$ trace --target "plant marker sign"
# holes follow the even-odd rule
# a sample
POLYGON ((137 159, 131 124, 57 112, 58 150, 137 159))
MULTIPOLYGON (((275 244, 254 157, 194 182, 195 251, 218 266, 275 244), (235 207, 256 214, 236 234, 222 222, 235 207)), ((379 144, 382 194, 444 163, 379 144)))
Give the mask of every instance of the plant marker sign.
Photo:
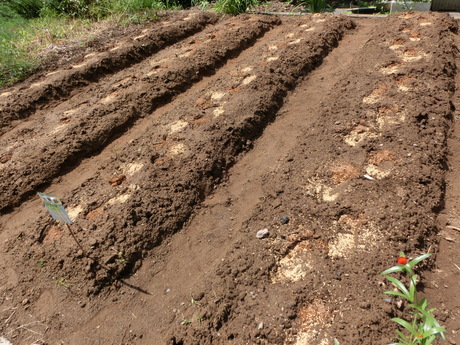
POLYGON ((43 193, 37 192, 38 195, 49 212, 54 220, 60 221, 66 224, 73 224, 62 204, 62 203, 58 197, 54 195, 48 195, 43 193))

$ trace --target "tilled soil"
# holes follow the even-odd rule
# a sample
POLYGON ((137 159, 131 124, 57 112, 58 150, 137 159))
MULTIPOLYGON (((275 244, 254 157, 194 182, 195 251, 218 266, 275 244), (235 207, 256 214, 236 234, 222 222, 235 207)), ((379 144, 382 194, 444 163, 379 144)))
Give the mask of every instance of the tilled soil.
MULTIPOLYGON (((0 95, 1 129, 1 209, 2 283, 2 334, 15 344, 331 344, 335 338, 342 344, 386 344, 392 341, 395 326, 390 317, 407 317, 406 306, 383 295, 387 285, 379 273, 393 264, 399 250, 412 257, 424 252, 437 253, 446 191, 447 139, 454 117, 457 23, 447 15, 434 13, 408 13, 376 19, 357 19, 328 15, 308 15, 295 18, 257 15, 222 18, 210 13, 185 12, 146 28, 142 34, 90 55, 80 62, 2 91, 0 95), (73 240, 65 225, 54 222, 35 195, 37 191, 59 195, 64 201, 82 250, 73 240), (267 228, 268 236, 259 240, 255 233, 267 228)), ((439 307, 438 317, 444 321, 456 311, 439 307)), ((451 324, 453 342, 460 325, 451 324)), ((424 268, 431 269, 436 265, 435 255, 424 268)))

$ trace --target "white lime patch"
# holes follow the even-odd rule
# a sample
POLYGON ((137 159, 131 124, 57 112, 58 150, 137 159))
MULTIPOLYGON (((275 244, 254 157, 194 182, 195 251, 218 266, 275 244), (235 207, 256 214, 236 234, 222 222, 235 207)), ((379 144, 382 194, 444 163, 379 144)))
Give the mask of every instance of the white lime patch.
POLYGON ((83 211, 83 207, 80 205, 76 205, 78 206, 68 208, 67 212, 69 217, 72 221, 75 221, 79 214, 83 211))
POLYGON ((391 169, 382 169, 379 167, 373 164, 371 164, 366 167, 366 174, 374 178, 375 179, 382 179, 388 177, 391 173, 391 169))
POLYGON ((114 87, 119 87, 123 86, 129 81, 133 78, 131 77, 127 77, 119 81, 112 84, 111 86, 114 87))
POLYGON ((211 99, 214 101, 219 101, 225 96, 226 96, 227 93, 223 92, 215 92, 211 94, 211 99))
POLYGON ((0 97, 6 97, 11 95, 13 93, 10 91, 6 91, 8 92, 4 92, 0 94, 0 97))
POLYGON ((39 81, 41 82, 33 83, 31 84, 29 88, 29 89, 37 87, 42 85, 45 84, 45 81, 39 81))
POLYGON ((279 261, 278 265, 279 267, 277 273, 272 280, 273 283, 283 283, 294 282, 299 281, 305 278, 309 272, 313 269, 313 265, 311 263, 311 251, 307 250, 306 243, 304 242, 299 244, 287 255, 279 261))
POLYGON ((405 62, 416 62, 429 57, 429 55, 423 52, 412 52, 408 51, 410 52, 404 52, 401 57, 401 59, 405 62))
POLYGON ((253 76, 249 76, 245 78, 242 82, 242 85, 247 85, 254 81, 257 77, 256 75, 251 75, 253 76))
POLYGON ((46 77, 51 76, 60 72, 59 70, 57 71, 50 72, 46 74, 46 77))
POLYGON ((322 181, 314 179, 309 179, 307 184, 305 187, 306 191, 307 189, 307 194, 313 195, 314 196, 319 200, 326 202, 331 202, 335 201, 339 197, 339 193, 332 188, 323 183, 322 181))
POLYGON ((361 143, 363 140, 374 138, 378 136, 375 132, 374 132, 368 127, 359 125, 353 129, 348 135, 344 136, 344 140, 349 146, 354 147, 361 143))
POLYGON ((433 24, 430 22, 424 22, 420 23, 420 26, 430 26, 433 24))
POLYGON ((48 133, 48 136, 53 136, 57 133, 62 131, 63 130, 70 125, 67 123, 62 123, 53 128, 53 130, 48 133))
POLYGON ((127 193, 126 193, 119 196, 113 198, 109 200, 108 200, 107 204, 111 205, 118 204, 122 204, 129 200, 129 199, 131 196, 131 194, 127 193))
POLYGON ((168 152, 170 156, 176 156, 185 153, 187 149, 186 145, 182 143, 177 143, 170 148, 168 152))
POLYGON ((214 117, 218 117, 224 114, 225 112, 223 106, 221 106, 213 110, 214 117))
POLYGON ((333 258, 339 258, 346 257, 346 254, 352 251, 356 246, 353 234, 347 234, 339 233, 333 241, 329 245, 329 250, 328 255, 333 258))
POLYGON ((104 98, 100 101, 101 103, 106 104, 113 102, 117 97, 117 95, 121 93, 122 91, 123 90, 118 90, 114 92, 113 92, 104 98))
POLYGON ((85 66, 88 64, 88 60, 87 62, 83 62, 80 64, 72 65, 72 69, 73 68, 77 69, 85 66))
POLYGON ((182 58, 187 57, 191 55, 193 51, 193 49, 190 49, 186 51, 178 56, 180 58, 182 58))
POLYGON ((252 66, 248 66, 244 68, 243 67, 242 72, 247 73, 252 71, 253 69, 253 67, 252 66))
POLYGON ((124 45, 119 45, 117 46, 116 46, 110 49, 110 51, 114 51, 119 49, 124 45))
POLYGON ((329 345, 330 343, 327 337, 324 333, 324 331, 331 326, 332 319, 333 317, 329 309, 322 300, 314 300, 311 304, 303 306, 298 310, 298 317, 300 324, 300 328, 295 340, 294 345, 329 345))
POLYGON ((393 112, 389 111, 387 112, 378 114, 377 121, 378 124, 381 130, 385 127, 403 124, 406 120, 406 112, 404 111, 400 112, 396 111, 393 112))
POLYGON ((185 121, 181 120, 179 120, 170 125, 169 133, 170 135, 181 131, 187 127, 188 127, 189 123, 185 121))
POLYGON ((2 336, 0 338, 0 345, 13 345, 8 339, 2 336))
POLYGON ((86 59, 94 56, 98 54, 95 52, 91 52, 93 53, 90 53, 84 56, 84 59, 86 59))
POLYGON ((299 38, 295 40, 288 43, 288 45, 292 45, 299 44, 302 40, 302 38, 299 38))
POLYGON ((328 255, 332 258, 343 258, 355 251, 367 251, 380 244, 379 239, 380 241, 379 233, 372 222, 368 221, 363 213, 356 218, 349 215, 342 215, 335 225, 337 226, 338 232, 334 240, 329 243, 329 248, 328 255))
POLYGON ((381 68, 380 71, 381 73, 387 75, 395 74, 399 72, 401 68, 401 64, 394 64, 381 68))
POLYGON ((123 170, 125 174, 125 175, 129 175, 131 176, 138 172, 139 171, 144 167, 144 164, 139 162, 135 162, 137 163, 132 163, 126 164, 123 170))

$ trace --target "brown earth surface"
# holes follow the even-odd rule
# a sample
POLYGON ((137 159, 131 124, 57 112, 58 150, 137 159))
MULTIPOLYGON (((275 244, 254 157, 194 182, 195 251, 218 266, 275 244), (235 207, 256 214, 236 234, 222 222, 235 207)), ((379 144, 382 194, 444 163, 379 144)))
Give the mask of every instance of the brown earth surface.
POLYGON ((14 87, 0 90, 0 189, 0 268, 0 335, 14 344, 261 344, 327 345, 336 339, 342 344, 384 345, 393 341, 395 326, 390 317, 409 317, 407 305, 382 293, 392 287, 378 274, 395 263, 400 250, 413 257, 426 252, 434 254, 417 272, 422 276, 418 287, 432 302, 450 344, 460 344, 460 251, 459 182, 460 152, 458 120, 458 24, 445 13, 405 13, 384 18, 351 18, 323 14, 292 17, 246 15, 230 18, 208 13, 182 11, 119 36, 109 38, 85 55, 76 51, 68 63, 64 59, 14 87), (78 245, 65 225, 52 220, 35 192, 56 194, 64 201, 78 245), (268 229, 266 238, 255 237, 261 229, 268 229))

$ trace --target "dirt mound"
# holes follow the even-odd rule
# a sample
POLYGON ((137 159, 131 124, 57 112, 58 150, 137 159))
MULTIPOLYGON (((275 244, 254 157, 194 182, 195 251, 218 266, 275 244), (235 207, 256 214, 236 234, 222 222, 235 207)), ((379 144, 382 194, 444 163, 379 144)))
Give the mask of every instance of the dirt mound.
POLYGON ((1 200, 2 286, 4 311, 2 333, 19 343, 31 341, 76 343, 263 344, 330 344, 335 337, 345 344, 387 344, 395 327, 381 316, 403 315, 395 300, 384 301, 379 273, 392 264, 392 257, 401 249, 409 254, 436 251, 438 227, 436 217, 443 207, 447 135, 452 121, 456 71, 454 39, 458 25, 446 15, 412 13, 358 22, 341 16, 313 15, 290 18, 248 15, 227 19, 204 13, 186 13, 178 21, 164 22, 135 38, 133 44, 110 47, 104 52, 86 57, 82 64, 18 86, 0 95, 2 103, 1 200), (78 249, 64 226, 52 221, 35 194, 38 190, 62 196, 82 250, 78 249), (302 90, 303 78, 311 75, 312 85, 297 101, 299 105, 289 131, 271 131, 289 110, 289 100, 302 90), (320 70, 334 64, 326 61, 339 44, 334 73, 320 70), (256 232, 268 228, 268 238, 257 239, 256 232), (289 145, 277 146, 280 140, 289 140, 289 145))

